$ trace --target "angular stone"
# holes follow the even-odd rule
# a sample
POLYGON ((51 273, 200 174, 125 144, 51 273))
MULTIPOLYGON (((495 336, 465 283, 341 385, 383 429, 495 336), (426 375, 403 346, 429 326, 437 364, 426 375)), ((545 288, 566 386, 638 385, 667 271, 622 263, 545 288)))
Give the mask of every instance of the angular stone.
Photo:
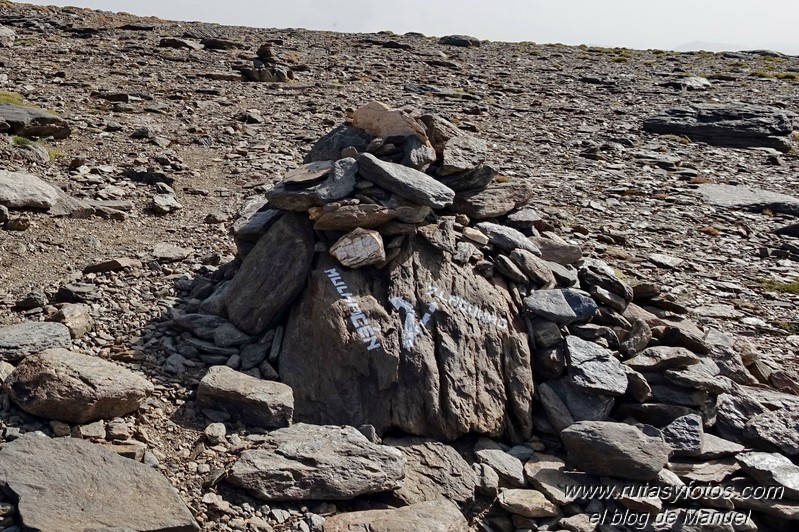
POLYGON ((4 26, 0 26, 0 47, 11 47, 15 44, 16 34, 13 30, 4 26))
POLYGON ((615 358, 611 352, 594 343, 583 340, 575 336, 566 336, 566 348, 568 356, 568 371, 574 385, 590 392, 614 396, 624 394, 627 388, 627 377, 619 360, 615 358))
POLYGON ((183 260, 189 257, 194 250, 190 248, 183 248, 174 244, 166 243, 159 243, 154 246, 153 255, 156 259, 162 262, 175 262, 183 260))
POLYGON ((288 171, 284 177, 283 182, 286 186, 304 188, 320 181, 330 173, 333 165, 333 160, 327 161, 318 161, 305 164, 295 169, 288 171))
POLYGON ((356 530, 362 530, 372 532, 467 532, 469 528, 467 521, 453 502, 445 499, 434 501, 423 502, 396 509, 381 509, 342 513, 326 518, 324 525, 324 532, 352 532, 356 530))
POLYGON ((310 222, 301 214, 287 213, 282 216, 257 243, 255 247, 247 256, 237 274, 229 284, 225 294, 225 301, 230 321, 241 330, 251 335, 260 335, 276 323, 300 293, 305 285, 313 256, 314 238, 310 222), (288 269, 285 264, 292 264, 288 269))
POLYGON ((632 328, 628 331, 627 336, 620 346, 620 352, 626 357, 631 357, 645 349, 648 345, 652 338, 652 332, 650 327, 645 320, 637 319, 632 324, 632 328))
POLYGON ((580 421, 559 433, 568 453, 568 462, 590 474, 646 481, 655 479, 667 462, 671 448, 658 437, 649 436, 636 427, 622 423, 595 421, 580 421))
POLYGON ((475 168, 464 171, 443 176, 439 175, 437 179, 449 188, 456 192, 480 190, 485 189, 499 173, 492 166, 485 164, 478 164, 475 168))
POLYGON ((5 170, 0 170, 0 205, 12 208, 50 209, 58 202, 60 195, 57 189, 35 175, 19 172, 12 172, 5 170))
MULTIPOLYGON (((513 486, 520 487, 525 486, 525 481, 522 462, 517 458, 509 454, 500 448, 493 448, 487 445, 485 445, 489 448, 475 449, 474 454, 476 461, 490 467, 495 470, 504 481, 513 486)), ((494 443, 487 439, 487 443, 494 443)), ((481 444, 479 440, 478 446, 481 444)))
POLYGON ((584 322, 589 320, 596 314, 598 307, 592 299, 574 290, 568 289, 536 290, 524 300, 525 309, 535 315, 561 325, 565 325, 576 322, 584 322))
POLYGON ((56 139, 64 139, 70 135, 71 129, 65 120, 48 112, 37 108, 5 103, 0 105, 0 120, 8 124, 9 129, 5 132, 29 138, 42 137, 52 137, 56 139))
POLYGON ((332 500, 348 500, 361 495, 393 490, 401 487, 406 461, 401 452, 391 447, 371 443, 356 428, 348 427, 307 425, 301 423, 269 433, 261 447, 243 452, 232 468, 228 480, 232 485, 249 490, 256 498, 269 501, 332 500))
POLYGON ((781 409, 775 411, 759 414, 749 419, 745 426, 747 436, 763 445, 768 445, 790 456, 799 455, 799 410, 793 409, 781 409))
POLYGON ((551 380, 547 382, 566 405, 575 421, 599 421, 607 419, 614 405, 614 399, 606 395, 592 393, 578 387, 572 382, 570 378, 565 377, 551 380))
POLYGON ((468 134, 462 134, 449 139, 443 146, 442 164, 438 171, 438 176, 446 176, 475 169, 479 165, 485 161, 487 149, 487 145, 485 141, 468 134))
POLYGON ((44 322, 24 322, 19 324, 4 327, 0 327, 0 360, 15 362, 33 353, 37 353, 50 348, 69 348, 72 344, 69 328, 60 323, 44 322))
POLYGON ((701 416, 694 414, 678 418, 668 425, 662 430, 665 441, 669 444, 678 456, 697 456, 702 453, 704 438, 704 429, 701 416))
POLYGON ((474 470, 454 448, 434 440, 412 437, 406 437, 401 439, 389 438, 384 440, 383 444, 398 448, 406 458, 405 476, 402 487, 394 492, 394 496, 406 504, 412 504, 444 498, 461 503, 469 501, 473 498, 477 480, 474 470))
POLYGON ((478 47, 481 45, 481 41, 477 38, 465 35, 450 35, 439 38, 438 44, 453 46, 462 47, 478 47))
POLYGON ((795 465, 791 460, 780 454, 776 453, 754 452, 739 453, 736 458, 744 471, 754 480, 764 486, 781 486, 784 490, 785 495, 789 498, 799 501, 799 466, 795 465))
POLYGON ((455 195, 453 191, 429 176, 414 169, 399 165, 382 161, 370 154, 366 153, 358 158, 359 174, 364 178, 400 196, 418 204, 438 209, 452 204, 455 195))
POLYGON ((148 380, 122 367, 94 356, 85 355, 58 348, 54 348, 26 357, 4 383, 4 387, 12 400, 21 408, 30 414, 74 424, 80 424, 101 419, 108 419, 126 415, 138 409, 141 404, 155 389, 148 380))
POLYGON ((237 347, 247 343, 253 340, 253 337, 244 333, 231 324, 229 323, 224 323, 215 329, 213 336, 214 344, 219 347, 225 348, 230 347, 237 347))
POLYGON ((684 368, 699 362, 699 357, 687 349, 679 347, 657 346, 646 349, 634 357, 624 361, 624 364, 636 370, 644 372, 653 372, 662 371, 675 368, 684 368))
POLYGON ((538 399, 543 407, 547 418, 555 430, 559 432, 573 424, 574 420, 568 407, 548 383, 542 383, 537 386, 538 399))
POLYGON ((138 269, 142 267, 141 260, 124 257, 123 258, 113 259, 94 263, 87 266, 83 269, 83 274, 96 273, 102 273, 119 271, 127 269, 138 269))
POLYGON ((799 198, 792 196, 761 189, 743 186, 722 184, 700 184, 697 190, 703 197, 706 202, 712 205, 725 208, 759 212, 767 209, 775 213, 789 214, 795 216, 799 215, 799 198))
POLYGON ((541 252, 541 258, 546 261, 553 262, 566 266, 578 262, 582 257, 582 249, 578 246, 550 238, 538 237, 530 237, 529 239, 541 252))
POLYGON ((435 162, 436 158, 436 153, 434 149, 429 143, 424 141, 418 136, 415 134, 405 136, 404 155, 401 164, 415 169, 421 171, 425 171, 431 163, 435 162))
POLYGON ((560 512, 558 507, 552 503, 539 491, 526 489, 510 489, 500 492, 497 502, 503 509, 515 515, 531 518, 558 516, 560 512))
POLYGON ((511 252, 510 258, 531 281, 539 285, 544 289, 550 289, 557 287, 557 282, 551 269, 545 261, 526 249, 521 249, 517 248, 511 252))
POLYGON ((94 322, 90 314, 90 307, 85 304, 77 303, 75 304, 64 304, 55 315, 55 319, 65 325, 69 330, 70 334, 73 339, 80 339, 94 327, 94 322))
POLYGON ((389 137, 414 135, 424 142, 428 143, 425 128, 417 121, 401 110, 391 108, 381 102, 373 101, 355 110, 353 114, 353 126, 362 130, 371 136, 385 139, 389 137))
POLYGON ((668 109, 661 114, 644 121, 644 130, 652 133, 684 135, 695 141, 706 142, 713 145, 735 147, 768 147, 787 152, 791 148, 790 136, 793 129, 791 118, 784 110, 774 107, 741 103, 732 104, 696 104, 668 109))
POLYGON ((533 184, 525 181, 515 182, 493 183, 486 188, 462 191, 455 196, 451 210, 458 213, 466 214, 471 219, 480 220, 499 217, 529 203, 536 191, 533 184))
POLYGON ((528 282, 528 279, 524 273, 505 255, 497 255, 495 259, 494 266, 497 272, 509 281, 516 283, 524 284, 528 282))
POLYGON ((329 251, 342 265, 352 269, 378 264, 386 260, 386 255, 381 234, 375 231, 358 228, 350 232, 346 235, 342 237, 332 245, 329 251))
POLYGON ((319 139, 308 154, 304 159, 304 163, 308 163, 316 161, 324 161, 331 160, 336 161, 342 158, 342 151, 346 148, 350 147, 354 148, 359 152, 365 151, 371 139, 363 132, 355 128, 343 125, 337 127, 319 139))
POLYGON ((257 427, 267 428, 284 427, 290 425, 293 416, 294 402, 292 389, 285 384, 258 379, 225 366, 212 366, 197 388, 197 403, 200 408, 222 409, 233 418, 257 427))
POLYGON ((482 222, 477 224, 477 228, 487 235, 491 244, 502 250, 510 253, 517 249, 525 250, 538 256, 540 252, 537 247, 533 244, 520 232, 510 227, 488 222, 482 222))
POLYGON ((733 475, 740 470, 740 467, 733 458, 724 458, 699 462, 685 462, 671 461, 668 467, 684 481, 688 482, 692 481, 700 483, 720 483, 733 475))
POLYGON ((375 204, 344 205, 342 206, 312 214, 311 219, 315 221, 314 229, 318 231, 336 230, 347 231, 358 228, 369 229, 376 228, 396 218, 396 211, 375 204))
POLYGON ((107 530, 137 530, 157 532, 192 532, 201 530, 180 495, 157 470, 91 443, 74 438, 49 438, 35 434, 27 434, 12 442, 6 443, 0 452, 0 483, 18 501, 19 515, 27 528, 34 530, 97 530, 98 525, 107 530))
MULTIPOLYGON (((312 207, 324 205, 350 196, 354 191, 358 166, 357 162, 351 158, 343 158, 333 162, 330 171, 323 175, 328 175, 326 179, 320 183, 310 185, 303 188, 292 187, 290 183, 283 182, 276 185, 265 194, 269 201, 269 206, 274 208, 301 212, 306 211, 312 207)), ((318 161, 307 165, 303 168, 307 168, 313 165, 327 165, 332 161, 318 161)))
POLYGON ((743 451, 745 447, 741 445, 719 437, 709 433, 705 433, 703 437, 701 453, 696 458, 703 460, 725 457, 735 455, 743 451))
POLYGON ((748 433, 747 426, 748 422, 754 418, 769 412, 766 407, 750 395, 743 393, 725 393, 717 396, 716 405, 717 418, 716 427, 720 436, 740 443, 748 433))
POLYGON ((182 209, 182 205, 173 194, 157 194, 152 197, 151 209, 158 214, 167 214, 182 209))

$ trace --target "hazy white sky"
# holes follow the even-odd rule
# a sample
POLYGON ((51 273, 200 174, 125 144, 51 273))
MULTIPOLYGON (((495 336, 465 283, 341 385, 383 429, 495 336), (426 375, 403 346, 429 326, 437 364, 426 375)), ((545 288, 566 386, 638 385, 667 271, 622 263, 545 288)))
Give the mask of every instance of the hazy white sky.
POLYGON ((670 49, 697 42, 730 45, 737 48, 769 48, 799 55, 799 0, 442 0, 404 0, 397 3, 367 0, 73 0, 66 2, 54 0, 32 0, 34 4, 72 5, 112 11, 121 11, 178 20, 192 20, 261 27, 290 27, 355 32, 372 32, 390 30, 399 33, 415 31, 438 36, 455 33, 463 33, 490 40, 550 42, 670 49))

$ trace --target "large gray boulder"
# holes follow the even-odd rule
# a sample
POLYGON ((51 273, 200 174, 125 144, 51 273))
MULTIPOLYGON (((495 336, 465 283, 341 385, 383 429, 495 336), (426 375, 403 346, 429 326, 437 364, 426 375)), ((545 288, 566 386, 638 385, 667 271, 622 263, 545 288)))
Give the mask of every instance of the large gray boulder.
POLYGON ((323 532, 352 532, 358 530, 373 532, 467 532, 469 528, 466 520, 454 503, 445 499, 423 502, 396 509, 370 510, 337 514, 327 519, 324 524, 323 532))
POLYGON ((50 209, 59 201, 60 195, 58 189, 34 175, 21 172, 12 172, 0 169, 0 204, 10 208, 50 209))
POLYGON ((359 174, 364 178, 404 198, 421 205, 433 208, 442 208, 451 204, 455 196, 454 191, 431 177, 417 170, 401 165, 383 161, 367 153, 360 156, 358 160, 359 174))
POLYGON ((234 419, 243 421, 251 425, 264 428, 286 427, 291 423, 293 412, 293 395, 290 387, 281 383, 262 380, 237 371, 226 366, 215 366, 210 368, 199 384, 197 391, 197 402, 200 407, 224 410, 234 419))
POLYGON ((46 111, 32 107, 23 106, 12 104, 0 104, 0 121, 6 122, 9 126, 7 133, 28 137, 52 137, 58 139, 67 138, 71 132, 69 125, 61 118, 46 111))
POLYGON ((263 236, 247 256, 234 279, 230 282, 225 293, 225 301, 230 321, 239 329, 249 334, 258 335, 264 332, 284 314, 305 285, 313 256, 314 240, 312 225, 306 216, 296 213, 285 213, 263 236))
POLYGON ((296 420, 320 424, 373 425, 381 432, 394 427, 411 434, 449 440, 473 432, 519 440, 531 435, 533 384, 529 345, 515 305, 499 279, 496 286, 470 269, 457 266, 445 254, 420 237, 413 237, 400 255, 384 270, 364 268, 355 272, 339 266, 331 259, 320 257, 303 294, 291 311, 280 356, 280 378, 295 391, 296 420))
POLYGON ((775 213, 781 213, 795 216, 799 215, 799 198, 789 195, 766 190, 739 185, 714 184, 700 184, 697 189, 705 201, 711 205, 732 209, 737 209, 756 212, 761 212, 766 209, 770 210, 775 213))
POLYGON ((768 147, 787 152, 791 149, 790 136, 793 130, 792 120, 784 110, 770 106, 739 103, 730 104, 696 104, 668 109, 658 115, 644 121, 644 130, 653 133, 685 135, 694 141, 700 141, 715 145, 734 147, 768 147))
POLYGON ((51 348, 69 348, 72 344, 70 332, 66 326, 60 323, 48 322, 25 322, 0 328, 0 360, 15 361, 20 360, 32 353, 36 353, 51 348))
POLYGON ((279 429, 270 433, 261 448, 244 451, 232 468, 228 480, 231 484, 248 490, 258 498, 271 501, 318 500, 348 500, 361 495, 388 491, 401 487, 406 461, 401 452, 393 448, 372 443, 354 427, 324 426, 297 424, 287 428, 279 429))
POLYGON ((175 488, 155 469, 83 440, 71 438, 52 439, 37 434, 27 434, 12 442, 5 444, 0 452, 0 487, 17 499, 19 515, 26 530, 55 531, 100 530, 130 530, 154 532, 196 532, 199 527, 175 488))
POLYGON ((123 367, 99 358, 58 348, 54 348, 26 357, 5 381, 4 386, 12 401, 28 413, 42 417, 77 424, 126 415, 138 409, 143 400, 153 392, 154 387, 148 380, 123 367))
POLYGON ((580 421, 561 431, 560 436, 568 453, 567 461, 572 465, 590 474, 645 481, 655 479, 667 463, 671 449, 662 438, 646 434, 634 426, 621 423, 598 421, 580 421))

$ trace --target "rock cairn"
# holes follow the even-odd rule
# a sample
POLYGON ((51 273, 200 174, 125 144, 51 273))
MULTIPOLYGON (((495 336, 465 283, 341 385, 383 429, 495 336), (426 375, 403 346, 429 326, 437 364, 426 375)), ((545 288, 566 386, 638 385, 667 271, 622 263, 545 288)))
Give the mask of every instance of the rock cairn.
MULTIPOLYGON (((510 181, 497 172, 485 143, 439 116, 412 117, 375 101, 353 112, 351 122, 336 128, 317 142, 300 168, 291 171, 262 196, 249 199, 234 227, 240 257, 210 278, 196 278, 189 308, 173 315, 172 326, 182 330, 186 356, 208 364, 224 364, 240 371, 211 371, 201 385, 201 400, 210 416, 215 408, 264 428, 293 425, 270 434, 262 448, 244 456, 233 467, 230 482, 263 500, 348 499, 369 493, 390 492, 403 509, 371 511, 332 521, 329 529, 413 514, 421 522, 431 517, 417 506, 446 497, 469 516, 478 500, 493 502, 487 520, 493 528, 593 530, 600 524, 674 529, 707 522, 751 529, 761 520, 786 531, 799 516, 795 458, 799 452, 799 399, 759 384, 751 346, 715 330, 704 333, 653 283, 631 286, 610 267, 554 233, 528 204, 537 191, 523 181, 510 181), (474 434, 482 435, 464 456, 445 444, 474 434), (337 468, 367 472, 350 482, 332 472, 337 468), (246 412, 266 411, 261 420, 246 412), (368 449, 388 434, 383 446, 368 449), (337 426, 360 427, 360 433, 337 426)), ((458 513, 440 512, 438 525, 465 530, 458 513)))

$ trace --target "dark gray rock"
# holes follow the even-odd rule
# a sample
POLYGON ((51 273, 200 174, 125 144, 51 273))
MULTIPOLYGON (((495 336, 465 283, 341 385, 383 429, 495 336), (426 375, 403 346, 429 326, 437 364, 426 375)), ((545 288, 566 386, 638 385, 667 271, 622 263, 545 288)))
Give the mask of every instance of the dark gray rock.
POLYGON ((146 379, 120 366, 94 356, 85 355, 57 348, 30 355, 23 360, 5 381, 4 386, 12 401, 28 413, 50 419, 79 424, 126 415, 138 409, 140 405, 154 390, 153 385, 146 379))
POLYGON ((598 308, 596 304, 591 298, 571 289, 554 289, 552 290, 541 290, 535 291, 524 300, 525 309, 535 315, 561 325, 577 322, 586 322, 596 315, 598 308))
POLYGON ((536 189, 533 184, 525 181, 514 181, 503 183, 492 183, 485 189, 463 190, 456 195, 452 206, 449 210, 465 214, 472 219, 480 220, 500 217, 528 203, 536 193, 536 189))
POLYGON ((308 218, 300 214, 288 213, 282 216, 257 243, 255 247, 247 256, 225 293, 225 301, 230 321, 241 330, 249 334, 258 335, 270 328, 286 312, 293 301, 301 292, 305 285, 313 256, 314 242, 313 232, 308 218))
POLYGON ((716 427, 720 436, 733 441, 744 443, 745 439, 747 424, 751 419, 770 412, 765 406, 749 395, 744 393, 725 393, 718 396, 716 403, 717 418, 716 427))
POLYGON ((449 188, 456 192, 481 190, 486 188, 498 174, 497 170, 487 164, 479 164, 473 168, 444 176, 438 176, 437 179, 449 188))
POLYGON ((419 204, 433 208, 441 208, 452 204, 455 195, 453 191, 429 176, 412 168, 382 161, 369 153, 365 153, 358 158, 359 174, 364 178, 402 197, 419 204))
POLYGON ((655 479, 660 471, 666 465, 671 449, 661 438, 647 435, 636 427, 621 423, 593 421, 582 421, 574 424, 560 433, 561 438, 568 453, 567 461, 572 465, 590 474, 646 481, 655 479))
POLYGON ((487 145, 485 141, 468 134, 461 134, 450 139, 443 145, 442 165, 438 169, 438 176, 447 176, 473 170, 485 161, 487 150, 487 145))
POLYGON ((72 131, 66 121, 59 117, 43 110, 35 108, 5 103, 0 105, 0 120, 8 124, 9 129, 5 132, 30 138, 37 137, 52 137, 58 139, 67 138, 72 131))
POLYGON ((25 322, 0 328, 0 359, 13 362, 20 360, 33 353, 37 353, 50 348, 70 348, 72 344, 71 336, 68 328, 61 323, 45 322, 25 322))
POLYGON ((348 500, 361 495, 394 490, 402 485, 406 461, 400 450, 372 443, 354 427, 325 426, 309 425, 300 423, 287 428, 279 429, 270 433, 261 447, 243 452, 232 468, 228 480, 231 484, 248 490, 259 499, 270 501, 322 500, 348 500))
POLYGON ((52 439, 35 434, 27 434, 3 446, 0 452, 0 485, 18 501, 19 515, 26 527, 32 530, 96 530, 99 525, 105 530, 136 530, 158 532, 194 532, 200 529, 178 492, 157 470, 91 443, 74 438, 62 438, 52 439))
MULTIPOLYGON (((354 159, 350 158, 336 160, 326 179, 320 183, 313 184, 304 188, 299 188, 287 182, 278 183, 273 189, 266 193, 271 208, 294 211, 306 211, 312 207, 319 206, 348 197, 354 190, 358 165, 354 159)), ((320 164, 319 161, 307 164, 320 164)))
POLYGON ((614 405, 614 399, 606 395, 592 393, 578 387, 568 378, 561 378, 548 381, 547 383, 567 407, 572 417, 575 421, 602 421, 608 418, 614 405))
POLYGON ((351 532, 357 530, 362 530, 372 532, 414 532, 418 531, 435 532, 467 532, 469 528, 467 521, 453 502, 444 499, 419 503, 396 509, 380 509, 341 513, 325 519, 324 532, 351 532))
POLYGON ((468 502, 473 498, 477 480, 474 470, 454 448, 439 442, 422 438, 406 437, 399 439, 391 438, 383 440, 384 444, 394 447, 401 451, 407 461, 402 487, 395 491, 393 495, 405 504, 412 504, 444 498, 460 503, 468 502))
POLYGON ((697 456, 701 454, 704 446, 704 429, 701 416, 694 414, 678 418, 664 428, 662 432, 665 440, 674 450, 676 455, 681 456, 697 456))
POLYGON ((780 409, 771 412, 761 413, 749 419, 745 426, 746 435, 749 439, 779 451, 790 456, 799 456, 799 412, 795 409, 780 409))
POLYGON ((222 409, 234 419, 241 420, 251 425, 264 428, 284 427, 290 425, 293 415, 294 403, 292 389, 285 384, 262 380, 237 371, 226 366, 212 366, 202 379, 197 390, 197 403, 200 408, 222 409))
POLYGON ((690 91, 704 91, 710 89, 712 86, 711 82, 706 78, 697 76, 687 76, 671 81, 664 82, 660 84, 662 86, 679 90, 690 91))
POLYGON ((583 340, 575 336, 566 336, 566 348, 568 364, 568 372, 575 386, 591 392, 613 396, 622 395, 627 389, 628 378, 619 360, 615 358, 611 352, 594 343, 583 340))
POLYGON ((768 209, 775 213, 789 214, 795 216, 799 215, 799 198, 766 190, 737 185, 717 184, 700 184, 697 190, 709 204, 720 207, 758 212, 768 209))
POLYGON ((295 391, 296 419, 306 422, 373 426, 381 433, 389 428, 449 441, 469 432, 507 436, 513 440, 530 433, 533 386, 528 341, 511 296, 469 268, 462 268, 444 258, 444 253, 420 236, 413 236, 399 256, 384 270, 366 268, 356 271, 341 268, 331 259, 321 257, 300 300, 295 305, 288 320, 280 360, 279 376, 295 391))
POLYGON ((505 226, 489 222, 482 222, 477 224, 477 228, 488 236, 490 244, 500 249, 509 253, 517 249, 526 250, 535 255, 540 256, 540 250, 518 230, 505 226))
POLYGON ((506 483, 512 486, 519 487, 525 487, 525 479, 523 471, 523 465, 520 459, 508 453, 498 444, 486 438, 481 438, 477 443, 474 450, 474 456, 476 461, 490 467, 497 472, 501 479, 506 483))
POLYGON ((684 368, 699 362, 699 357, 687 349, 681 347, 659 346, 655 346, 646 349, 634 357, 623 362, 637 371, 648 372, 662 371, 675 368, 684 368))
POLYGON ((438 42, 443 45, 447 45, 461 47, 478 47, 481 45, 481 41, 477 38, 465 35, 449 35, 440 38, 438 42))
POLYGON ((372 139, 363 132, 355 128, 342 125, 332 130, 317 141, 309 153, 304 157, 304 163, 331 160, 335 161, 342 158, 342 150, 349 147, 353 147, 359 152, 364 152, 369 143, 372 139))
POLYGON ((784 110, 774 107, 740 103, 734 104, 697 104, 669 109, 658 115, 644 121, 644 130, 652 133, 684 135, 695 141, 700 141, 715 145, 734 147, 767 147, 788 152, 791 148, 790 136, 793 130, 792 120, 784 110))

